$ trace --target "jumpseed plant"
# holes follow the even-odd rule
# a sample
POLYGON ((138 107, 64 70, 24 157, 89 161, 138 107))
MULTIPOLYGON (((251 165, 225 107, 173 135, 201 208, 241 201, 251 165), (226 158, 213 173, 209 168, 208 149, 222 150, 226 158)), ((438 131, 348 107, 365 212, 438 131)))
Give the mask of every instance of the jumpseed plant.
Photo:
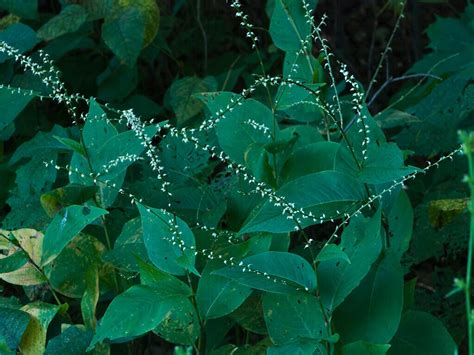
MULTIPOLYGON (((389 141, 368 106, 380 92, 370 96, 403 15, 405 3, 400 3, 400 15, 366 91, 343 63, 336 61, 322 32, 327 16, 314 23, 315 0, 269 1, 269 33, 275 47, 285 53, 282 75, 270 74, 258 33, 240 1, 230 3, 258 62, 246 88, 237 93, 217 89, 227 85, 231 71, 222 79, 187 77, 174 81, 166 94, 175 116, 171 119, 147 114, 143 97, 133 110, 106 99, 129 96, 113 86, 128 76, 142 49, 156 38, 159 10, 154 1, 114 3, 111 14, 94 2, 65 3, 60 13, 38 29, 37 36, 56 45, 25 54, 37 44, 27 45, 32 28, 18 23, 26 41, 23 46, 14 46, 7 35, 0 43, 0 57, 10 65, 12 79, 0 87, 0 101, 6 110, 0 122, 2 139, 8 140, 15 132, 15 119, 25 107, 53 105, 70 121, 58 123, 17 147, 7 163, 17 166, 14 186, 6 202, 11 207, 0 228, 0 278, 4 283, 0 307, 0 347, 4 353, 90 353, 151 352, 155 342, 176 344, 175 353, 362 354, 455 354, 458 346, 440 321, 430 314, 412 308, 413 284, 405 283, 402 262, 410 246, 414 215, 404 184, 430 171, 463 150, 455 145, 421 168, 405 164, 405 152, 389 141), (71 36, 81 28, 97 25, 102 17, 101 38, 115 56, 102 76, 100 98, 70 93, 52 57, 61 57, 62 36, 71 36), (225 340, 235 332, 234 341, 225 340)), ((426 74, 413 76, 437 81, 442 79, 434 71, 445 59, 434 61, 426 74)), ((470 265, 465 290, 469 310, 470 265)), ((79 49, 92 44, 78 41, 79 49)), ((204 67, 208 67, 206 42, 204 67)))

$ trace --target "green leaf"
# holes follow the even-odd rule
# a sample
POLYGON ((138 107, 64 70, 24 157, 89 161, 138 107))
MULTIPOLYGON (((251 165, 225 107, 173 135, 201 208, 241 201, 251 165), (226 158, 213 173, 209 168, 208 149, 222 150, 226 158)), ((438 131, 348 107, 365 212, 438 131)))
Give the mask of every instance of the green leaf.
MULTIPOLYGON (((137 136, 136 132, 131 130, 118 134, 117 129, 110 123, 101 107, 92 99, 83 132, 83 144, 87 152, 87 157, 74 152, 71 162, 71 169, 73 172, 70 176, 70 181, 74 183, 79 183, 85 185, 98 185, 101 206, 106 207, 110 206, 118 195, 118 190, 123 183, 126 169, 136 161, 145 148, 142 141, 143 137, 137 136), (90 177, 91 173, 99 178, 95 181, 90 177), (108 187, 115 183, 115 188, 108 187), (108 181, 107 185, 100 181, 108 181)), ((149 141, 157 131, 158 127, 154 125, 145 128, 143 134, 149 141)))
POLYGON ((389 343, 397 331, 400 321, 403 305, 403 273, 400 263, 393 254, 385 255, 382 259, 376 262, 361 283, 344 301, 336 310, 333 317, 335 328, 340 335, 342 343, 348 343, 362 340, 371 343, 380 344, 389 343))
POLYGON ((107 253, 103 256, 103 260, 111 263, 116 267, 123 270, 133 272, 139 272, 139 265, 137 258, 141 260, 148 261, 147 254, 143 240, 143 233, 141 221, 139 217, 137 217, 130 220, 123 226, 122 231, 118 238, 115 240, 113 249, 106 252, 107 253))
POLYGON ((247 298, 243 304, 239 306, 236 310, 231 313, 229 317, 236 322, 240 326, 250 332, 263 335, 267 334, 266 326, 263 314, 262 305, 261 295, 257 293, 253 293, 250 297, 247 298))
POLYGON ((293 152, 288 158, 283 166, 281 176, 282 181, 287 182, 302 176, 326 170, 334 170, 336 154, 339 148, 339 143, 323 141, 314 143, 295 150, 293 152))
POLYGON ((308 294, 288 295, 270 293, 263 295, 263 307, 265 320, 270 338, 275 345, 291 343, 300 339, 311 339, 317 341, 327 337, 327 331, 324 318, 319 302, 316 297, 308 294))
POLYGON ((245 301, 252 291, 249 287, 242 285, 235 281, 226 277, 215 275, 211 272, 223 264, 218 261, 209 261, 203 271, 198 284, 196 295, 196 301, 202 318, 209 319, 222 317, 230 313, 236 309, 245 301))
POLYGON ((27 327, 30 321, 30 317, 28 313, 20 310, 5 308, 0 308, 0 334, 5 340, 7 347, 12 350, 16 350, 21 340, 21 338, 27 327))
POLYGON ((367 158, 359 175, 361 181, 372 184, 378 184, 397 181, 405 176, 422 170, 415 167, 408 166, 404 166, 402 151, 393 143, 388 143, 380 146, 376 145, 370 145, 367 152, 367 158))
POLYGON ((75 152, 81 155, 85 156, 86 152, 84 148, 81 143, 72 139, 61 137, 59 137, 55 136, 54 138, 58 140, 61 143, 68 149, 70 149, 75 152))
POLYGON ((154 329, 165 319, 167 315, 175 306, 178 300, 175 294, 146 286, 140 285, 135 285, 113 299, 99 323, 93 339, 89 347, 89 351, 96 344, 103 341, 120 341, 120 339, 134 337, 142 335, 154 329))
POLYGON ((246 286, 270 292, 283 293, 294 292, 301 288, 312 293, 316 287, 316 276, 310 264, 304 259, 298 255, 285 252, 270 251, 247 257, 240 262, 238 266, 232 266, 212 272, 211 274, 223 276, 234 280, 246 286))
MULTIPOLYGON (((55 290, 68 297, 73 298, 82 298, 88 286, 87 275, 90 268, 94 265, 100 265, 100 254, 104 251, 105 247, 95 238, 85 234, 80 233, 69 243, 53 261, 44 267, 44 271, 50 283, 55 290)), ((111 281, 105 275, 101 275, 101 289, 112 288, 111 281)))
MULTIPOLYGON (((145 149, 144 145, 142 141, 132 129, 114 136, 106 140, 98 150, 94 150, 89 153, 93 168, 96 173, 100 173, 100 179, 105 180, 111 180, 116 178, 128 168, 145 149), (135 159, 122 159, 120 158, 128 156, 135 156, 135 159)), ((143 133, 146 137, 147 141, 150 141, 159 128, 154 125, 145 128, 143 133)))
POLYGON ((62 355, 67 353, 69 355, 81 355, 85 354, 88 346, 92 339, 93 333, 92 331, 88 330, 81 326, 77 325, 71 325, 64 330, 63 330, 61 334, 49 340, 47 346, 45 354, 50 355, 62 355))
POLYGON ((264 145, 273 141, 270 133, 273 133, 274 121, 274 117, 272 112, 269 108, 258 101, 252 99, 242 100, 238 95, 226 92, 203 94, 198 97, 204 102, 214 118, 219 117, 215 114, 221 111, 224 113, 217 124, 216 129, 219 144, 226 154, 230 156, 232 160, 245 165, 245 155, 250 145, 255 143, 264 145), (231 111, 227 109, 228 105, 233 107, 231 111), (256 125, 264 127, 260 130, 256 125), (240 105, 235 104, 240 99, 240 105))
POLYGON ((4 86, 0 86, 0 109, 2 113, 0 117, 0 131, 10 124, 35 96, 31 91, 13 88, 9 88, 4 86))
POLYGON ((390 348, 390 344, 375 344, 362 341, 358 341, 342 346, 340 354, 343 355, 385 355, 390 348))
POLYGON ((88 329, 95 329, 96 325, 96 315, 95 315, 97 303, 99 298, 99 277, 98 272, 97 265, 92 265, 87 271, 85 277, 85 282, 86 286, 84 294, 81 300, 81 311, 84 323, 88 329))
MULTIPOLYGON (((317 216, 322 216, 324 212, 326 217, 321 220, 328 220, 337 214, 337 211, 344 211, 352 206, 356 203, 364 200, 366 194, 363 185, 351 176, 347 174, 334 171, 324 171, 306 175, 291 181, 281 187, 276 194, 285 198, 285 201, 290 202, 295 204, 295 209, 304 208, 306 213, 310 212, 317 216)), ((267 201, 262 205, 257 207, 250 215, 239 233, 245 233, 263 231, 278 233, 293 231, 296 225, 292 219, 288 219, 286 214, 283 214, 283 207, 277 207, 273 204, 267 201)), ((308 218, 302 218, 301 215, 297 215, 301 221, 301 225, 304 227, 317 223, 313 220, 308 218)))
POLYGON ((141 284, 152 287, 158 289, 164 289, 177 295, 187 297, 192 295, 192 291, 189 286, 182 281, 175 277, 167 273, 160 270, 154 266, 148 263, 138 260, 140 275, 141 284))
POLYGON ((91 21, 101 19, 107 16, 111 11, 116 3, 115 0, 81 0, 81 4, 87 12, 91 21))
MULTIPOLYGON (((6 231, 0 229, 0 233, 5 236, 12 236, 18 243, 21 248, 36 265, 40 264, 42 253, 43 234, 33 229, 21 229, 14 231, 6 231)), ((46 281, 44 277, 32 263, 28 262, 18 269, 14 271, 0 274, 0 278, 11 284, 29 286, 41 284, 46 281)), ((11 254, 19 251, 11 245, 9 252, 11 254)))
POLYGON ((456 344, 440 320, 428 313, 417 311, 407 311, 403 316, 398 330, 395 336, 391 342, 391 347, 388 353, 390 355, 430 355, 434 354, 441 355, 448 355, 457 354, 457 348, 456 344))
MULTIPOLYGON (((302 2, 298 0, 275 0, 275 6, 271 18, 269 30, 272 39, 275 46, 286 52, 296 52, 302 48, 301 42, 307 38, 311 30, 311 25, 307 23, 307 18, 305 18, 305 11, 302 2)), ((317 3, 317 0, 310 0, 305 2, 309 5, 310 10, 314 9, 317 3)), ((309 48, 313 40, 309 39, 309 48)))
POLYGON ((195 257, 194 251, 195 245, 195 240, 192 232, 185 222, 176 216, 177 231, 174 231, 173 215, 164 210, 154 209, 138 204, 138 208, 141 216, 143 229, 143 239, 151 262, 160 269, 174 275, 184 275, 186 270, 195 271, 194 267, 195 257))
POLYGON ((44 283, 47 281, 42 274, 30 263, 27 263, 20 268, 14 271, 6 273, 0 274, 0 278, 10 284, 16 285, 29 286, 39 285, 44 283))
MULTIPOLYGON (((22 23, 16 23, 9 26, 5 29, 0 32, 0 41, 4 42, 19 51, 19 53, 23 53, 32 49, 39 41, 35 32, 35 31, 28 26, 22 23)), ((0 64, 12 57, 2 52, 0 55, 0 64)), ((0 0, 0 5, 2 2, 0 0)))
POLYGON ((380 233, 381 219, 380 210, 370 218, 365 218, 361 215, 352 218, 349 225, 344 231, 342 235, 341 249, 346 253, 352 264, 335 260, 329 260, 321 262, 317 268, 317 272, 319 287, 322 303, 327 310, 332 311, 356 288, 368 272, 380 253, 382 245, 380 233))
POLYGON ((26 305, 21 309, 31 315, 31 319, 20 343, 21 352, 24 354, 29 355, 41 354, 45 352, 47 331, 50 323, 58 312, 60 307, 56 305, 53 305, 37 301, 26 305))
POLYGON ((102 27, 102 37, 105 43, 120 60, 129 66, 134 66, 142 48, 144 43, 145 20, 143 13, 137 8, 132 6, 120 8, 112 16, 107 17, 102 27))
POLYGON ((8 256, 4 256, 0 254, 1 255, 0 260, 0 274, 4 273, 8 273, 16 270, 20 268, 25 265, 28 261, 29 260, 26 254, 22 251, 18 251, 13 254, 8 256))
POLYGON ((81 6, 76 4, 72 4, 67 6, 63 8, 59 14, 55 16, 43 25, 37 32, 38 36, 44 40, 48 41, 68 33, 74 32, 78 30, 86 21, 88 16, 86 10, 81 6))
POLYGON ((145 47, 152 43, 158 31, 160 23, 160 13, 158 5, 155 0, 121 0, 118 5, 124 8, 128 8, 133 7, 140 11, 143 17, 144 21, 144 40, 143 47, 145 47))
POLYGON ((191 118, 200 112, 205 105, 198 99, 193 97, 194 94, 204 92, 213 91, 217 89, 217 84, 214 77, 209 76, 203 79, 196 77, 186 77, 174 81, 169 89, 167 95, 169 95, 169 102, 176 115, 177 125, 181 126, 187 122, 191 118))
POLYGON ((16 0, 0 0, 0 8, 10 12, 16 15, 25 19, 37 19, 38 15, 38 0, 23 0, 20 2, 16 0))
POLYGON ((63 187, 58 188, 41 195, 40 200, 42 206, 45 211, 50 217, 54 217, 57 212, 66 207, 73 205, 82 204, 93 198, 98 190, 96 186, 84 186, 76 184, 70 184, 63 187))
POLYGON ((408 249, 413 231, 414 215, 411 203, 406 192, 401 190, 388 216, 388 220, 390 241, 390 252, 396 254, 399 260, 408 249))
POLYGON ((188 298, 180 297, 174 300, 173 308, 168 312, 163 320, 153 331, 157 335, 169 342, 187 345, 193 345, 200 334, 200 328, 199 319, 192 303, 188 298))
POLYGON ((106 210, 91 206, 86 206, 72 205, 57 213, 53 220, 48 227, 44 236, 43 249, 43 253, 41 265, 45 265, 51 262, 80 231, 98 218, 108 213, 106 210))
POLYGON ((317 262, 321 262, 336 259, 341 260, 350 264, 351 262, 347 254, 342 250, 341 246, 334 244, 328 244, 323 247, 323 248, 318 254, 315 260, 317 262))
POLYGON ((269 347, 267 350, 267 355, 285 355, 289 354, 296 355, 305 355, 310 354, 315 355, 319 355, 327 354, 326 350, 323 344, 315 341, 310 341, 302 339, 296 342, 284 345, 269 347))

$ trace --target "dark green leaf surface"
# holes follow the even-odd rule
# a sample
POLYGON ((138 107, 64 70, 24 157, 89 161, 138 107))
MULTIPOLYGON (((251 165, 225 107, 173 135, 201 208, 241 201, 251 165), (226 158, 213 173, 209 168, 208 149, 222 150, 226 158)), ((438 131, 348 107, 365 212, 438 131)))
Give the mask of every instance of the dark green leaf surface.
POLYGON ((329 260, 321 262, 317 269, 319 288, 322 302, 325 308, 331 311, 341 304, 348 295, 357 287, 379 255, 382 244, 380 233, 380 210, 370 218, 366 218, 359 216, 352 219, 349 225, 343 232, 340 247, 347 255, 351 263, 337 260, 329 260))
POLYGON ((240 262, 238 266, 234 266, 215 271, 211 274, 223 276, 230 278, 246 286, 270 292, 283 293, 293 292, 300 290, 313 291, 316 287, 316 277, 311 266, 306 260, 299 256, 294 254, 283 252, 265 252, 245 258, 240 262))
POLYGON ((42 266, 52 261, 75 236, 86 226, 94 221, 98 218, 108 213, 106 210, 91 206, 85 206, 74 205, 68 207, 57 214, 56 215, 46 231, 43 244, 43 249, 42 266))

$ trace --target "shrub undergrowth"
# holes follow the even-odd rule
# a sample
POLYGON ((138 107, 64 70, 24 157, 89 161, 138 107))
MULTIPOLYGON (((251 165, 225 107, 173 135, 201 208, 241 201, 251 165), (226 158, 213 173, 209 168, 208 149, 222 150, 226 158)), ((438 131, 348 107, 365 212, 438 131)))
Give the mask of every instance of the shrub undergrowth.
POLYGON ((328 16, 318 13, 317 0, 276 0, 267 2, 268 28, 255 25, 246 5, 234 0, 222 8, 233 16, 240 29, 213 35, 207 33, 200 0, 190 6, 195 12, 202 67, 194 73, 177 58, 187 40, 178 37, 178 49, 173 52, 166 42, 172 27, 167 22, 188 6, 178 0, 167 16, 155 1, 65 1, 46 20, 35 1, 16 2, 0 1, 0 7, 10 12, 0 19, 0 85, 1 197, 4 202, 0 235, 0 350, 5 353, 48 354, 78 353, 323 354, 453 354, 472 350, 471 272, 472 238, 468 236, 469 208, 468 189, 461 179, 466 170, 462 152, 468 156, 471 174, 468 181, 472 190, 472 136, 464 134, 462 147, 456 131, 472 129, 474 60, 472 54, 474 7, 469 4, 459 18, 440 18, 427 29, 431 50, 402 76, 392 77, 388 73, 391 47, 407 11, 405 2, 393 5, 394 25, 369 83, 362 84, 333 52, 324 34, 328 16), (237 32, 242 34, 235 46, 247 49, 237 56, 219 53, 220 63, 211 55, 214 45, 224 43, 237 32), (148 86, 156 72, 172 78, 157 98, 148 86), (390 85, 404 83, 383 108, 372 107, 390 85), (182 69, 170 74, 170 62, 182 69))

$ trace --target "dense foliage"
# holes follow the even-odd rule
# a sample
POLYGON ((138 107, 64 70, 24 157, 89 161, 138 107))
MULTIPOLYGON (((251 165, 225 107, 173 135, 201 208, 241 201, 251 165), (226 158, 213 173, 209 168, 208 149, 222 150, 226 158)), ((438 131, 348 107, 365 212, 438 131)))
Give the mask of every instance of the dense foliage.
POLYGON ((474 135, 467 133, 474 127, 474 5, 460 6, 457 16, 438 17, 426 28, 427 52, 397 76, 391 73, 390 60, 398 55, 391 51, 411 5, 387 0, 373 7, 378 14, 388 14, 389 32, 374 31, 370 47, 369 80, 356 77, 325 36, 327 18, 317 0, 271 0, 253 3, 201 1, 109 0, 14 1, 0 0, 0 108, 0 221, 0 353, 49 354, 231 354, 454 354, 472 351, 471 269, 473 234, 469 188, 474 191, 474 135), (380 60, 373 52, 381 49, 380 60))

